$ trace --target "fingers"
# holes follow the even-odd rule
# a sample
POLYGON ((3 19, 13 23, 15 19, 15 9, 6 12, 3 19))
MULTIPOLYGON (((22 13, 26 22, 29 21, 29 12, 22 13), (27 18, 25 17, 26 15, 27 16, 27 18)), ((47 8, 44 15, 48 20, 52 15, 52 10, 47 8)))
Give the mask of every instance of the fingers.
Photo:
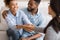
POLYGON ((21 40, 32 40, 30 39, 29 38, 29 37, 25 38, 21 38, 21 40))
POLYGON ((27 38, 21 38, 21 40, 27 40, 27 38))
POLYGON ((34 31, 28 28, 25 28, 23 29, 29 32, 34 31))
POLYGON ((34 26, 32 25, 25 25, 23 26, 25 30, 31 31, 34 30, 34 26))
POLYGON ((8 11, 6 10, 2 12, 2 15, 4 19, 5 19, 8 13, 8 11))

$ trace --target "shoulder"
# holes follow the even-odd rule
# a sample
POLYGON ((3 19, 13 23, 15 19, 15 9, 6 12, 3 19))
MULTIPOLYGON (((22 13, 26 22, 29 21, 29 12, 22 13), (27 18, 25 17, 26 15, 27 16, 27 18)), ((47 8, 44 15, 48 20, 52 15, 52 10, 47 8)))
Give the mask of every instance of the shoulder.
POLYGON ((25 12, 20 9, 18 10, 19 14, 20 15, 25 16, 26 15, 25 12))
POLYGON ((57 40, 57 34, 51 26, 47 29, 45 36, 46 34, 45 39, 46 40, 46 38, 49 40, 57 40))
POLYGON ((42 12, 41 13, 39 9, 37 13, 37 14, 39 17, 43 17, 44 15, 42 12))
POLYGON ((27 8, 20 9, 25 12, 23 13, 25 13, 29 12, 27 10, 27 8))
POLYGON ((23 8, 20 10, 25 11, 27 10, 27 8, 23 8))
POLYGON ((18 9, 18 12, 21 14, 25 14, 23 13, 25 12, 20 9, 18 9))

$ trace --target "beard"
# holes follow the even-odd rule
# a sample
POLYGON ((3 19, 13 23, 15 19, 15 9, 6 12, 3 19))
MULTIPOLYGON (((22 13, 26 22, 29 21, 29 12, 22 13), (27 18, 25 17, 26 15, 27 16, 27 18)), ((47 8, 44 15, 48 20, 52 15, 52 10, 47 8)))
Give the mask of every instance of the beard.
POLYGON ((29 8, 31 9, 27 8, 28 11, 31 12, 36 9, 33 8, 29 8))

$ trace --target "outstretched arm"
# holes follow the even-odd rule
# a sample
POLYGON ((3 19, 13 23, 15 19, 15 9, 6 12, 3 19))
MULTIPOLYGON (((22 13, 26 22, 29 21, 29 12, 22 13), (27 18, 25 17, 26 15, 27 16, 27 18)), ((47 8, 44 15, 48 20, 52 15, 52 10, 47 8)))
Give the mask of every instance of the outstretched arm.
POLYGON ((39 38, 43 35, 39 34, 37 34, 30 37, 24 38, 21 39, 24 40, 33 40, 37 38, 39 38))

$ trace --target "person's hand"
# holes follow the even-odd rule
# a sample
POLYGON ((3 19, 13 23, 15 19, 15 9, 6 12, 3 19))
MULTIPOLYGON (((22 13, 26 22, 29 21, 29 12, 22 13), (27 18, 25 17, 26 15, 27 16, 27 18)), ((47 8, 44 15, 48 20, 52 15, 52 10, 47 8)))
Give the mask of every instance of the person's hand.
POLYGON ((29 32, 33 31, 34 30, 34 26, 30 24, 26 24, 24 25, 16 25, 17 30, 18 29, 22 29, 21 28, 29 32))
POLYGON ((28 37, 26 38, 21 38, 21 40, 30 40, 28 37))
POLYGON ((5 19, 8 13, 8 10, 4 10, 2 13, 3 18, 5 19))
POLYGON ((34 25, 28 24, 24 25, 23 24, 23 29, 30 32, 34 30, 34 25))
POLYGON ((30 24, 27 24, 23 25, 23 28, 32 29, 33 30, 34 29, 34 25, 30 24))
POLYGON ((32 32, 33 30, 26 28, 23 29, 28 32, 32 32))
POLYGON ((39 38, 43 35, 39 33, 37 34, 36 34, 28 38, 28 39, 33 40, 37 38, 39 38))

